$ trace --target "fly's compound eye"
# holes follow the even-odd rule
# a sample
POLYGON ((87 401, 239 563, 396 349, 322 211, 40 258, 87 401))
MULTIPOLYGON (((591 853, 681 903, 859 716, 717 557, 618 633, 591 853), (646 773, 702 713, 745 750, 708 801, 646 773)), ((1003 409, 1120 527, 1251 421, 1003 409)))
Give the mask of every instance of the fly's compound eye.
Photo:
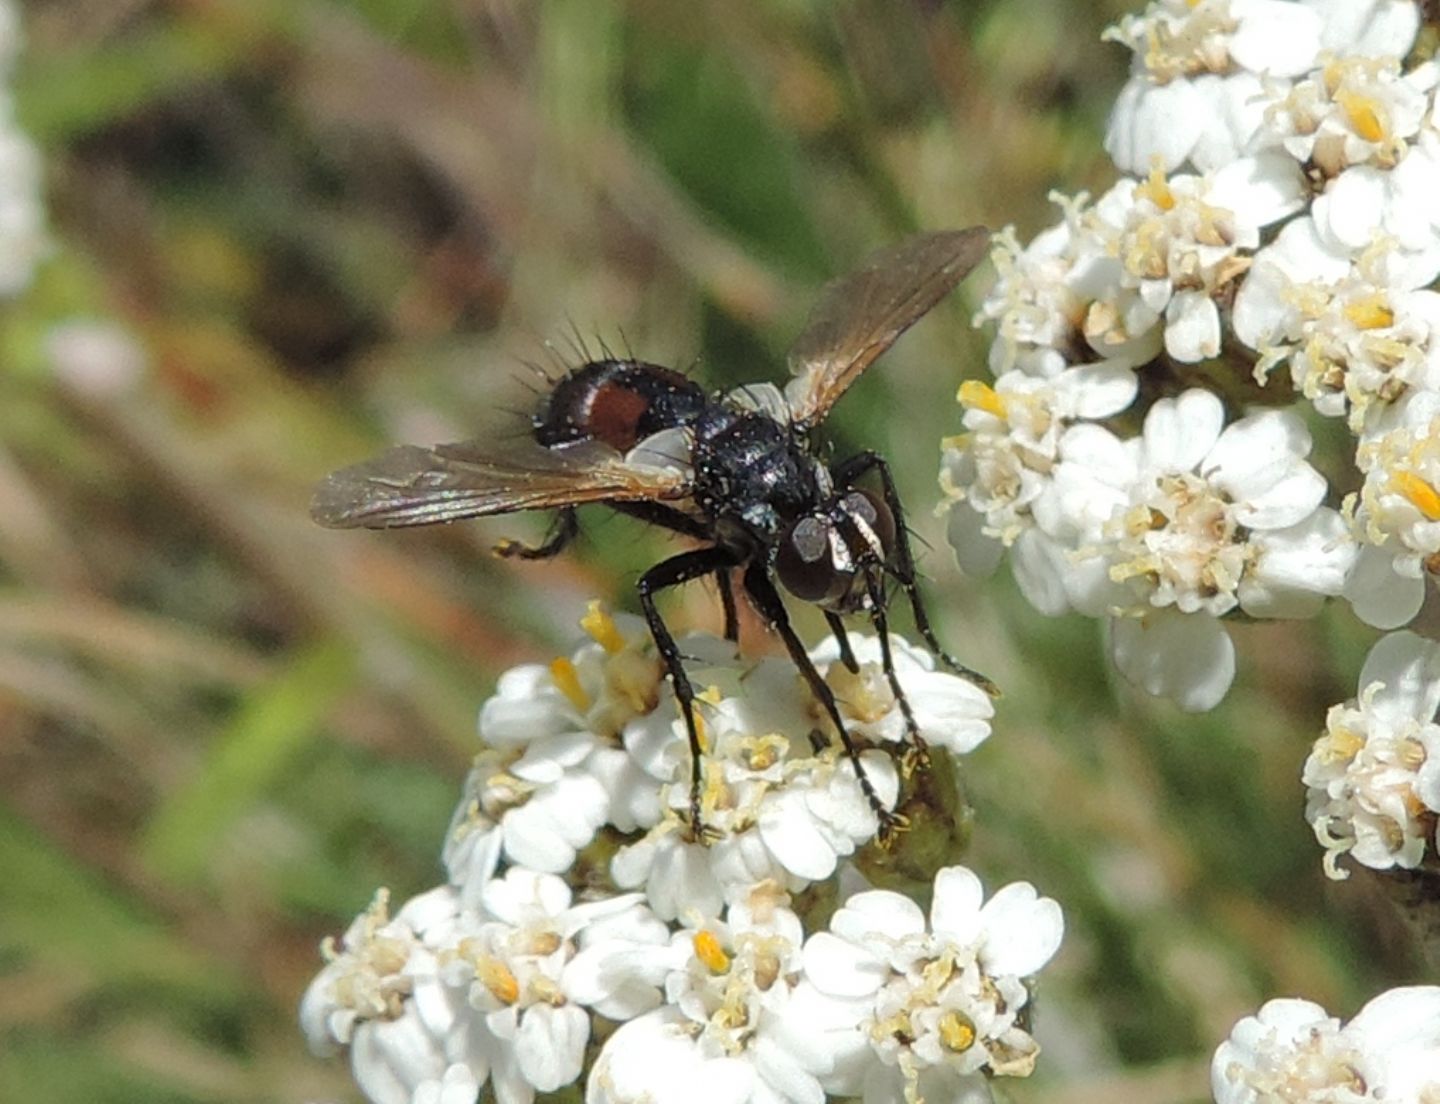
POLYGON ((797 598, 811 602, 820 602, 842 591, 848 586, 849 573, 837 569, 832 548, 833 525, 825 517, 807 516, 796 521, 783 535, 776 553, 775 570, 782 585, 797 598))
POLYGON ((897 528, 894 516, 882 498, 866 490, 855 489, 847 493, 842 501, 842 508, 854 518, 858 518, 875 534, 880 546, 876 551, 881 561, 886 560, 896 541, 897 528))

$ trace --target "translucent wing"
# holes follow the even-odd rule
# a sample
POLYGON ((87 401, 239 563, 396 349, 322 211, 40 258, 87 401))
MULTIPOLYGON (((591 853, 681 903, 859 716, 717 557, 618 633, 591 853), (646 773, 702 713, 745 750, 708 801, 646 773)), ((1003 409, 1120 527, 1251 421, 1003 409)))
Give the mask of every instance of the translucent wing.
POLYGON ((677 456, 674 464, 664 462, 652 449, 641 456, 639 447, 630 455, 649 462, 636 462, 609 447, 592 442, 547 449, 527 439, 511 443, 480 441, 426 447, 399 446, 373 459, 332 473, 316 489, 310 513, 319 524, 334 528, 390 528, 422 525, 526 510, 608 501, 672 500, 689 494, 690 476, 686 458, 677 456))
POLYGON ((944 297, 985 257, 991 233, 982 227, 922 234, 872 255, 860 269, 828 284, 788 357, 794 377, 785 391, 795 420, 803 429, 815 425, 861 373, 905 331, 944 297))

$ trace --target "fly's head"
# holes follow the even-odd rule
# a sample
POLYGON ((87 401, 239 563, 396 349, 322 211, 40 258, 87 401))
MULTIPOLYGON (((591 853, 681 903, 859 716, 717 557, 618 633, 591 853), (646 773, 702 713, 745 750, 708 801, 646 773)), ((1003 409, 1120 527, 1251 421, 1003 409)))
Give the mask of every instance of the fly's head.
POLYGON ((835 613, 854 613, 868 607, 870 592, 868 572, 879 570, 888 561, 896 540, 896 526, 893 514, 880 497, 866 490, 848 489, 831 496, 819 509, 802 515, 782 529, 771 560, 780 583, 794 596, 835 613))

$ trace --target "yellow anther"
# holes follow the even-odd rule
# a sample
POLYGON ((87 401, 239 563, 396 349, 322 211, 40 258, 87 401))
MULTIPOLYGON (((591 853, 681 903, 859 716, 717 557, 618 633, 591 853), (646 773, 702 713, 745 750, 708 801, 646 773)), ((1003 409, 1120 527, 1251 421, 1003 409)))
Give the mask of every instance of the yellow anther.
POLYGON ((1008 415, 1004 399, 991 387, 979 380, 966 380, 960 386, 957 396, 959 402, 964 406, 981 410, 1003 420, 1008 415))
POLYGON ((1157 163, 1152 168, 1145 182, 1138 185, 1135 194, 1137 199, 1148 199, 1164 212, 1174 208, 1176 201, 1174 194, 1167 181, 1162 166, 1157 163))
POLYGON ((692 703, 690 710, 694 725, 696 740, 702 753, 709 750, 709 741, 707 727, 703 716, 697 708, 692 703))
POLYGON ((513 974, 503 963, 491 956, 483 955, 476 960, 474 967, 477 978, 494 997, 503 1004, 512 1005, 519 999, 519 983, 513 974))
POLYGON ((696 958, 714 975, 724 974, 730 968, 730 959, 721 946, 718 938, 710 931, 700 930, 693 936, 692 942, 696 958))
POLYGON ((756 771, 765 771, 784 758, 789 748, 789 741, 783 736, 777 733, 771 733, 759 737, 749 738, 742 742, 746 755, 746 762, 750 769, 756 771))
POLYGON ((1412 472, 1401 471, 1392 474, 1389 481, 1390 489, 1407 499, 1431 521, 1440 520, 1440 494, 1431 484, 1412 472))
POLYGON ((590 700, 582 686, 574 664, 567 657, 558 657, 551 662, 549 669, 555 685, 574 706, 578 710, 585 713, 590 707, 590 700))
POLYGON ((1344 309, 1345 317, 1360 329, 1377 329, 1391 326, 1394 322, 1394 313, 1382 295, 1374 294, 1349 304, 1344 309))
POLYGON ((974 1045, 977 1035, 973 1022, 959 1012, 949 1011, 941 1018, 938 1024, 939 1035, 946 1048, 957 1053, 966 1051, 974 1045))
POLYGON ((591 600, 588 605, 586 614, 580 619, 580 627, 608 653, 613 655, 622 651, 625 646, 625 641, 612 618, 599 600, 591 600))
POLYGON ((1381 142, 1386 137, 1386 129, 1383 119, 1383 107, 1373 98, 1342 89, 1335 93, 1335 99, 1344 111, 1350 126, 1356 135, 1367 141, 1374 142, 1381 142))
POLYGON ((941 450, 961 450, 968 448, 973 438, 973 434, 969 433, 955 434, 941 438, 941 450))
POLYGON ((1317 741, 1314 750, 1320 760, 1329 764, 1348 763, 1364 748, 1366 742, 1364 737, 1352 730, 1344 727, 1334 727, 1317 741))

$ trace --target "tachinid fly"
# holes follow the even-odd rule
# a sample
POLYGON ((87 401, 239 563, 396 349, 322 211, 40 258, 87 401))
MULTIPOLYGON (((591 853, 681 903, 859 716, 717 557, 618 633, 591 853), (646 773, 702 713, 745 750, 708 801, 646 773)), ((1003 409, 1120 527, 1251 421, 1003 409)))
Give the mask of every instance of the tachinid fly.
POLYGON ((784 391, 765 383, 717 397, 677 371, 635 360, 609 357, 584 363, 553 384, 532 417, 527 440, 481 440, 431 447, 402 446, 330 475, 315 492, 311 515, 324 526, 384 528, 419 525, 532 509, 558 509, 557 524, 542 545, 505 542, 496 551, 532 560, 556 555, 577 533, 576 507, 594 502, 692 538, 701 544, 645 570, 638 583, 639 602, 680 704, 692 753, 690 812, 692 832, 703 839, 700 809, 702 767, 692 688, 676 643, 654 602, 657 591, 713 575, 724 603, 726 638, 739 638, 733 580, 778 637, 834 725, 885 836, 898 825, 876 796, 830 688, 813 664, 791 624, 776 582, 796 598, 819 605, 840 644, 842 662, 857 670, 841 616, 866 614, 878 635, 885 672, 919 753, 924 748, 892 663, 887 630, 887 579, 895 580, 908 598, 918 631, 940 662, 989 690, 990 683, 946 654, 931 628, 919 591, 901 503, 885 459, 867 450, 834 465, 821 459, 813 434, 835 402, 879 355, 958 284, 984 258, 990 232, 975 228, 918 235, 872 256, 859 270, 828 285, 788 357, 792 377, 784 391), (877 491, 857 485, 873 473, 877 491))

